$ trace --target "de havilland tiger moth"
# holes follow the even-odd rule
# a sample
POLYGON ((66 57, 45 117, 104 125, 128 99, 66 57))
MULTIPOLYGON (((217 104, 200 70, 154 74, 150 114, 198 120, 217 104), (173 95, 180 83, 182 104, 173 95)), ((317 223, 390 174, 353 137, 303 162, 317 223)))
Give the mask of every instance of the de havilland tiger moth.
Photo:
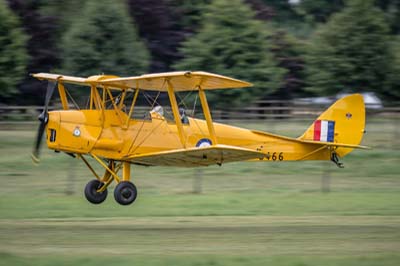
POLYGON ((352 94, 340 99, 320 115, 300 137, 292 138, 255 130, 251 130, 213 122, 206 96, 207 91, 239 88, 250 89, 251 83, 220 75, 200 71, 192 72, 182 71, 126 77, 103 75, 91 76, 87 78, 45 73, 32 74, 36 79, 48 81, 44 109, 39 117, 40 123, 37 138, 32 155, 33 161, 38 162, 42 136, 46 132, 46 141, 48 148, 57 152, 64 152, 83 161, 95 178, 87 183, 84 191, 88 201, 94 204, 102 203, 106 199, 108 187, 115 181, 114 198, 120 205, 128 205, 135 201, 137 194, 137 188, 131 181, 131 167, 136 165, 155 166, 198 167, 223 164, 240 161, 276 162, 320 160, 330 160, 341 167, 339 160, 356 148, 368 148, 360 145, 365 129, 365 108, 363 98, 360 94, 352 94), (158 93, 166 92, 170 103, 173 119, 167 119, 161 106, 153 106, 147 117, 139 117, 135 116, 139 93, 148 93, 152 91, 158 93), (176 94, 186 91, 197 94, 205 120, 187 116, 178 104, 176 94), (90 92, 88 103, 84 108, 80 107, 72 108, 69 84, 79 85, 76 89, 87 87, 90 92), (49 104, 53 94, 57 88, 62 109, 49 111, 49 104), (105 171, 100 176, 86 158, 91 156, 105 171))

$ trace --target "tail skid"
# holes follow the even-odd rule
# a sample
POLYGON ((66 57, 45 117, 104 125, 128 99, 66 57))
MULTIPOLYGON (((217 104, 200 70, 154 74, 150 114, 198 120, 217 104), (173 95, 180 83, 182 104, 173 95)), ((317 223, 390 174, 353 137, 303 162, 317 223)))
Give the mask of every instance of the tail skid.
POLYGON ((353 150, 354 148, 361 149, 370 149, 370 148, 366 146, 356 145, 347 144, 335 143, 325 142, 307 141, 303 141, 299 140, 303 143, 307 145, 308 144, 320 144, 321 146, 313 151, 304 155, 304 156, 298 159, 299 160, 304 160, 308 157, 323 150, 328 149, 330 153, 330 160, 336 164, 339 168, 344 168, 343 163, 339 162, 339 157, 337 151, 338 148, 344 148, 353 150))

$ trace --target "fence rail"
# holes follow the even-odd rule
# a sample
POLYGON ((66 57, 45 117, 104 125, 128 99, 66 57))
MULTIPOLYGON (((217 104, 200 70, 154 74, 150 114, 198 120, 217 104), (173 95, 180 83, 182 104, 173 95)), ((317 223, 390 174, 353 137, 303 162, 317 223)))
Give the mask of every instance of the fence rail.
MULTIPOLYGON (((253 120, 276 119, 301 119, 310 118, 310 116, 316 116, 326 109, 327 106, 310 105, 298 104, 298 105, 285 101, 275 101, 268 106, 252 106, 240 108, 234 108, 227 110, 212 110, 212 115, 215 120, 253 120)), ((42 106, 0 106, 0 121, 31 121, 36 120, 43 108, 42 106)), ((393 106, 391 107, 375 108, 367 109, 368 115, 381 115, 400 116, 400 106, 393 106)), ((139 117, 149 111, 149 107, 137 106, 135 109, 134 117, 139 117)), ((171 114, 170 108, 166 107, 165 110, 167 114, 171 114)), ((202 114, 198 111, 195 115, 197 117, 202 118, 202 114)), ((59 107, 49 107, 49 110, 59 109, 59 107)), ((192 114, 188 109, 188 115, 192 114)))

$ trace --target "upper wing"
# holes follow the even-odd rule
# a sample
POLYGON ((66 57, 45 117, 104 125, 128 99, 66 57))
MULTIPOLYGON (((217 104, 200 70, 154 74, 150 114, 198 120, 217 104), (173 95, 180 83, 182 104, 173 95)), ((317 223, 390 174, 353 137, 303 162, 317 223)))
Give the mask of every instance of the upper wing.
POLYGON ((46 79, 52 81, 60 81, 65 83, 69 83, 88 86, 94 85, 99 86, 106 86, 113 89, 126 89, 131 88, 136 89, 158 91, 167 91, 168 86, 167 81, 172 85, 174 91, 183 91, 198 90, 199 85, 203 90, 236 88, 253 86, 252 84, 247 82, 220 75, 200 71, 196 72, 187 72, 181 71, 179 72, 172 72, 141 75, 142 76, 125 77, 121 78, 116 76, 103 75, 93 76, 86 78, 60 75, 56 74, 42 73, 32 74, 33 77, 40 79, 46 79))
POLYGON ((91 85, 88 83, 86 83, 86 78, 76 77, 72 76, 68 76, 56 74, 44 73, 35 73, 37 74, 32 74, 32 76, 40 80, 44 80, 43 79, 51 81, 62 81, 68 83, 79 85, 91 85))
POLYGON ((179 149, 175 150, 151 153, 139 155, 132 155, 126 159, 134 163, 146 165, 173 166, 189 167, 200 166, 205 166, 225 163, 239 161, 264 158, 265 154, 260 152, 249 149, 232 146, 222 145, 216 145, 202 148, 179 149))
MULTIPOLYGON (((74 85, 90 86, 94 85, 97 86, 102 85, 102 81, 117 78, 117 76, 109 75, 97 75, 86 78, 71 76, 61 75, 57 74, 43 73, 35 73, 37 74, 32 74, 32 76, 40 80, 47 80, 56 82, 57 81, 65 83, 76 84, 74 85)), ((112 89, 122 90, 124 89, 128 89, 130 88, 122 85, 124 84, 120 84, 117 86, 108 86, 112 89)))
POLYGON ((205 90, 217 89, 236 88, 253 86, 252 84, 247 82, 231 78, 224 76, 201 71, 193 72, 188 72, 180 71, 178 72, 171 72, 154 74, 150 74, 133 77, 119 78, 111 79, 102 81, 102 83, 117 86, 123 86, 133 88, 138 88, 144 90, 167 91, 168 85, 166 81, 170 83, 175 91, 183 91, 198 90, 198 86, 205 90))

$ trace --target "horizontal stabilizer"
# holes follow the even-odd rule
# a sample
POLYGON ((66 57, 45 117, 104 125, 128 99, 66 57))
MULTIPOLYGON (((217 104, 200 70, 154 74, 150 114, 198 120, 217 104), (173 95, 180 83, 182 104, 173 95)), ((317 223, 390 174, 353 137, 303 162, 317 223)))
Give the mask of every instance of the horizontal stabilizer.
POLYGON ((182 149, 151 153, 131 156, 126 159, 133 163, 151 166, 170 166, 193 167, 199 166, 220 165, 224 163, 264 158, 265 154, 254 150, 234 146, 222 145, 209 146, 209 147, 182 149))
POLYGON ((355 149, 353 148, 362 149, 371 149, 370 147, 366 146, 352 144, 338 143, 329 142, 313 141, 309 141, 301 140, 302 143, 316 144, 325 145, 331 147, 335 147, 340 148, 338 147, 346 148, 350 148, 355 149))

